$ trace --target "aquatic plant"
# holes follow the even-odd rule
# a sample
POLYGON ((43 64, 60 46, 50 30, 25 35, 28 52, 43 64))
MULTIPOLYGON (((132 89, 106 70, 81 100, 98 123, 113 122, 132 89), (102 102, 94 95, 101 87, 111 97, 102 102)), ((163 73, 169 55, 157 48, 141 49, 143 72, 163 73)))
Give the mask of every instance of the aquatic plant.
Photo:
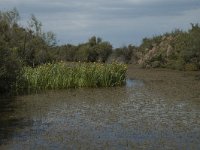
POLYGON ((69 64, 62 62, 58 62, 60 63, 44 64, 35 68, 28 67, 24 67, 22 72, 22 76, 19 79, 19 82, 17 82, 18 86, 16 87, 21 88, 25 88, 29 90, 33 90, 56 89, 76 88, 81 87, 106 87, 119 86, 124 84, 125 82, 127 66, 123 64, 115 63, 108 64, 98 63, 69 63, 69 64), (21 81, 25 81, 24 87, 20 87, 21 83, 20 84, 21 81))

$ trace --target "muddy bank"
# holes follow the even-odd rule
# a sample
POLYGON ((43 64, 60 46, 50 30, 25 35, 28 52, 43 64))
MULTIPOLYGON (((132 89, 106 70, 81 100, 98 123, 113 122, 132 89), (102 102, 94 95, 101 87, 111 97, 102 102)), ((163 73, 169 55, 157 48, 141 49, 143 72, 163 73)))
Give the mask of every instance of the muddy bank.
POLYGON ((143 80, 147 88, 159 94, 162 94, 170 98, 175 99, 185 99, 198 101, 200 104, 200 71, 181 71, 165 69, 142 69, 138 66, 133 65, 129 65, 128 68, 127 77, 131 79, 143 80))

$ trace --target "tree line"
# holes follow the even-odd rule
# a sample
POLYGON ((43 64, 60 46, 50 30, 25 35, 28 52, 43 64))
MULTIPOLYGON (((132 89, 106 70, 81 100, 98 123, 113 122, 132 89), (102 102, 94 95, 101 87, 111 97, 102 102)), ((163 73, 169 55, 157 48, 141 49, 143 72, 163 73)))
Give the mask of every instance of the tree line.
POLYGON ((19 13, 15 7, 14 9, 7 11, 0 11, 0 93, 3 93, 11 89, 20 73, 21 69, 25 66, 35 67, 42 64, 63 61, 70 61, 99 62, 106 63, 114 60, 126 63, 131 63, 140 64, 141 66, 146 68, 151 67, 159 67, 183 70, 200 70, 200 28, 199 24, 191 24, 191 29, 184 31, 178 30, 149 38, 144 38, 140 46, 129 45, 118 48, 113 48, 112 44, 108 41, 104 41, 101 37, 92 36, 87 42, 76 45, 69 44, 57 45, 56 37, 54 33, 50 32, 44 32, 42 28, 42 24, 33 14, 28 21, 28 26, 24 27, 19 24, 20 18, 19 13))

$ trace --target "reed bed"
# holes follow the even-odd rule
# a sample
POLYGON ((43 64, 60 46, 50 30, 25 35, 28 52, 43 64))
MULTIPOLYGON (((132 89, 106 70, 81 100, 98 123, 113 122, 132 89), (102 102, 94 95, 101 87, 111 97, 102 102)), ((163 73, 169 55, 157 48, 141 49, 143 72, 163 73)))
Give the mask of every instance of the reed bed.
POLYGON ((26 84, 24 84, 28 90, 33 90, 56 89, 76 88, 81 87, 110 87, 123 85, 125 82, 127 66, 123 64, 115 63, 110 64, 90 63, 72 63, 68 64, 63 62, 58 62, 60 63, 56 63, 50 64, 50 63, 39 66, 35 68, 27 67, 24 68, 22 72, 22 77, 26 84))

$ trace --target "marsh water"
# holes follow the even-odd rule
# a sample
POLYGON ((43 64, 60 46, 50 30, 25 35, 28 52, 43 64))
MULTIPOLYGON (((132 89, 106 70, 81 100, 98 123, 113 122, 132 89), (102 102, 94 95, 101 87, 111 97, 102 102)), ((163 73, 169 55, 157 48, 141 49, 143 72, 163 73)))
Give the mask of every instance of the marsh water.
POLYGON ((109 88, 97 88, 93 89, 89 88, 73 89, 54 91, 46 91, 41 93, 11 97, 1 97, 0 104, 0 149, 12 149, 16 150, 23 149, 121 149, 200 149, 200 93, 199 82, 192 73, 161 71, 151 71, 139 70, 133 68, 128 74, 128 78, 126 86, 109 88))

